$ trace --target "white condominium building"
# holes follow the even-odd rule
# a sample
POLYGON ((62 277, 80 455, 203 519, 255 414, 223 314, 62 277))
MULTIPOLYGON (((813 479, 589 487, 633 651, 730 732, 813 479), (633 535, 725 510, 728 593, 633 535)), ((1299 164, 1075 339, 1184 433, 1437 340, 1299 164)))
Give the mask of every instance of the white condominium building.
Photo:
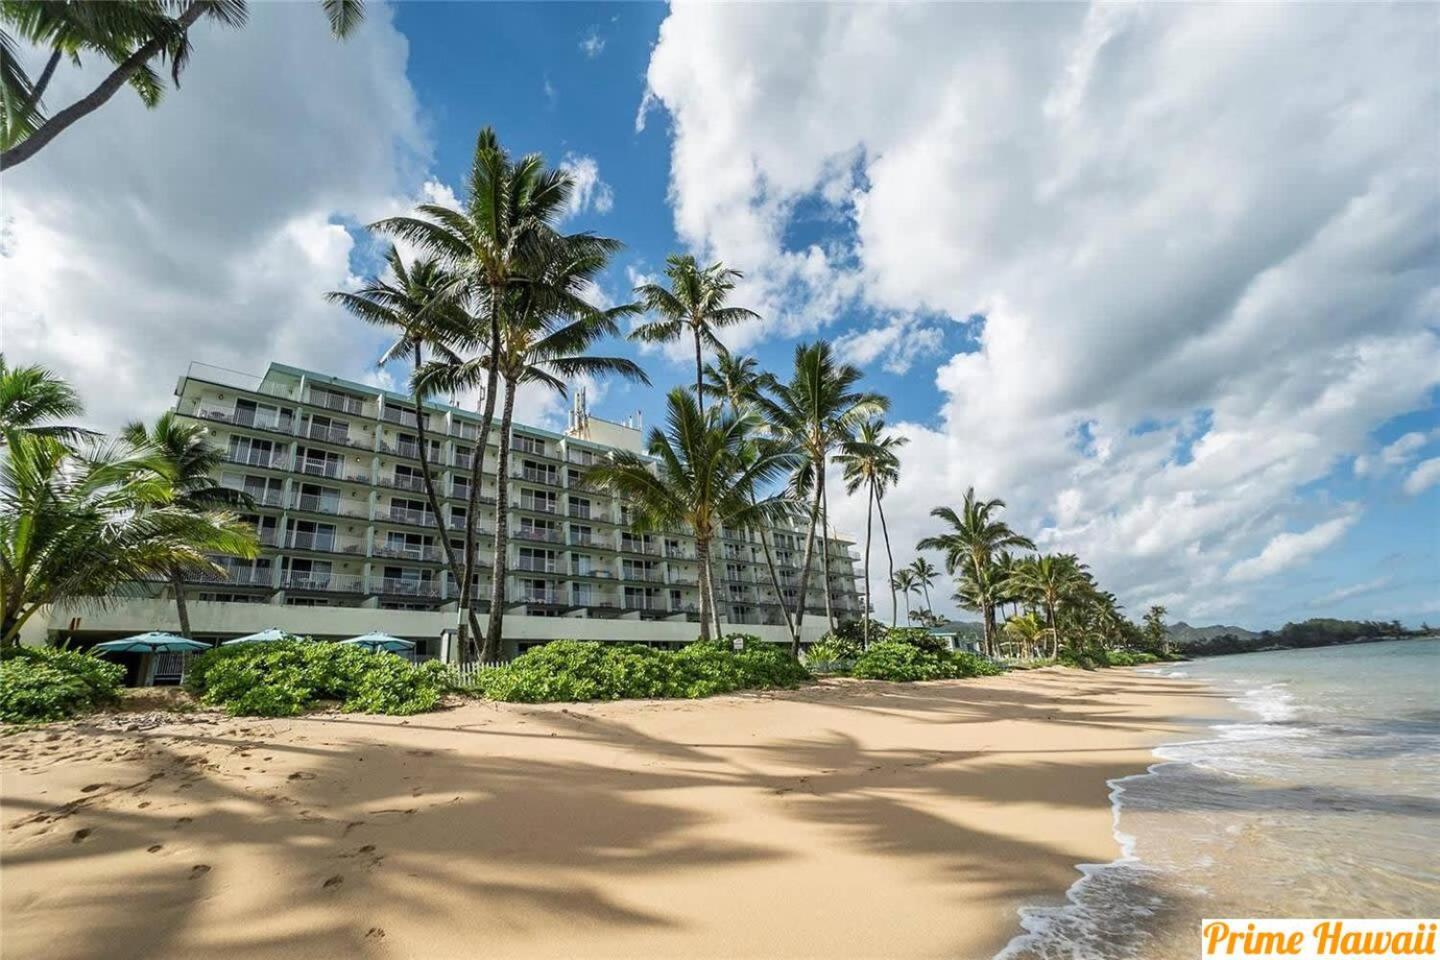
MULTIPOLYGON (((422 656, 453 655, 439 640, 455 626, 458 590, 443 562, 440 525, 424 494, 416 408, 408 396, 273 362, 261 378, 195 363, 177 384, 175 412, 204 425, 226 457, 219 482, 249 495, 254 505, 245 518, 255 526, 264 550, 256 561, 220 560, 225 574, 195 574, 185 591, 195 636, 232 636, 271 626, 319 637, 343 637, 376 629, 417 641, 422 656)), ((675 644, 693 640, 698 632, 698 567, 693 539, 683 531, 641 534, 631 530, 626 504, 584 484, 587 468, 617 449, 643 454, 639 423, 614 423, 589 416, 580 395, 564 435, 516 424, 509 439, 508 549, 501 570, 492 567, 497 518, 498 426, 490 435, 476 517, 465 516, 480 415, 451 406, 426 403, 424 411, 428 453, 446 533, 460 556, 467 521, 476 528, 479 569, 473 593, 482 616, 487 615, 493 576, 504 576, 506 652, 556 638, 675 644)), ((780 599, 795 610, 804 551, 804 531, 778 528, 768 534, 781 593, 777 594, 757 535, 730 529, 711 547, 716 593, 725 627, 779 641, 789 640, 780 599)), ((157 582, 132 599, 53 611, 50 632, 85 638, 177 626, 172 589, 157 582)), ((825 540, 829 572, 817 546, 805 602, 803 640, 817 639, 828 627, 826 601, 838 622, 860 615, 850 540, 832 537, 825 540)))

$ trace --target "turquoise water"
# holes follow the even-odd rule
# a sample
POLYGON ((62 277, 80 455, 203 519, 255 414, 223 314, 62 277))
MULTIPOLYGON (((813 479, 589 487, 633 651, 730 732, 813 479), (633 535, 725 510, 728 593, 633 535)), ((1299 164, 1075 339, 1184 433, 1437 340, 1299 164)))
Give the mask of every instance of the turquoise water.
POLYGON ((1080 866, 1082 876, 1060 904, 1029 906, 1020 911, 1025 932, 1000 953, 1001 960, 1187 960, 1199 954, 1199 925, 1203 917, 1435 917, 1440 909, 1440 640, 1415 640, 1222 657, 1163 667, 1155 672, 1210 682, 1239 708, 1192 740, 1163 746, 1148 773, 1111 782, 1121 857, 1110 864, 1080 866))

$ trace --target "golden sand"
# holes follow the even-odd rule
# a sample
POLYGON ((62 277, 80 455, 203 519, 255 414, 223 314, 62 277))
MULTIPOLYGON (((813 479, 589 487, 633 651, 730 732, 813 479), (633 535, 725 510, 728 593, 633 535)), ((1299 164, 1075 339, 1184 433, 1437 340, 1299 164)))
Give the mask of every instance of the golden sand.
POLYGON ((904 685, 834 680, 793 693, 538 707, 476 703, 406 719, 326 714, 282 721, 118 714, 19 733, 0 739, 0 954, 18 958, 389 958, 608 957, 989 957, 1017 931, 1017 905, 1058 898, 1076 877, 1075 864, 1115 857, 1106 779, 1144 769, 1152 745, 1177 733, 1177 720, 1214 713, 1214 695, 1194 684, 1116 670, 1095 674, 1048 670, 991 679, 904 685))

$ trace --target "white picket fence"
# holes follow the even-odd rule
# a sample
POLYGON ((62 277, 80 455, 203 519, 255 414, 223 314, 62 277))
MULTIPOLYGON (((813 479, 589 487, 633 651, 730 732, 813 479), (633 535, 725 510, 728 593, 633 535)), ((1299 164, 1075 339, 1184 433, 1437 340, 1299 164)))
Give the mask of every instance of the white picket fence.
POLYGON ((498 660, 494 661, 469 661, 452 666, 461 683, 467 686, 473 683, 477 674, 482 670, 503 666, 505 662, 498 660))

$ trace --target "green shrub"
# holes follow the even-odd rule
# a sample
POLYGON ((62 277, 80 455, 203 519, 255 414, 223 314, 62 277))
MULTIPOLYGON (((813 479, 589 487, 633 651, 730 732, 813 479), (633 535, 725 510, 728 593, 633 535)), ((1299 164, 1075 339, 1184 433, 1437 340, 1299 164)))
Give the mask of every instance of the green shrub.
POLYGON ((849 663, 857 659, 864 650, 860 641, 835 632, 826 634, 821 640, 811 645, 806 652, 806 661, 817 663, 849 663))
POLYGON ((582 701, 628 698, 696 698, 735 690, 795 687, 810 676, 781 646, 744 636, 742 652, 734 652, 730 638, 693 643, 673 653, 636 645, 575 641, 554 641, 528 651, 508 664, 476 675, 475 689, 491 699, 520 702, 582 701))
POLYGON ((15 646, 0 652, 0 721, 12 723, 41 722, 60 720, 116 701, 125 675, 123 667, 90 654, 60 648, 15 646))
POLYGON ((1005 672, 1005 667, 989 658, 967 651, 954 651, 949 654, 950 659, 954 663, 957 677, 974 677, 999 675, 1005 672))
POLYGON ((884 640, 905 643, 929 653, 942 654, 948 651, 947 641, 932 634, 924 628, 912 627, 905 627, 887 630, 884 640))
POLYGON ((888 639, 874 644, 855 662, 852 675, 859 678, 898 681, 916 681, 998 675, 1005 671, 1002 666, 984 657, 965 651, 952 652, 947 650, 933 651, 903 640, 888 639))
POLYGON ((434 709, 443 693, 455 686, 453 675, 443 664, 431 663, 416 666, 392 654, 368 651, 352 645, 298 640, 224 646, 197 656, 190 665, 185 686, 207 704, 222 707, 233 715, 260 716, 294 716, 324 701, 338 701, 345 711, 406 715, 434 709))

